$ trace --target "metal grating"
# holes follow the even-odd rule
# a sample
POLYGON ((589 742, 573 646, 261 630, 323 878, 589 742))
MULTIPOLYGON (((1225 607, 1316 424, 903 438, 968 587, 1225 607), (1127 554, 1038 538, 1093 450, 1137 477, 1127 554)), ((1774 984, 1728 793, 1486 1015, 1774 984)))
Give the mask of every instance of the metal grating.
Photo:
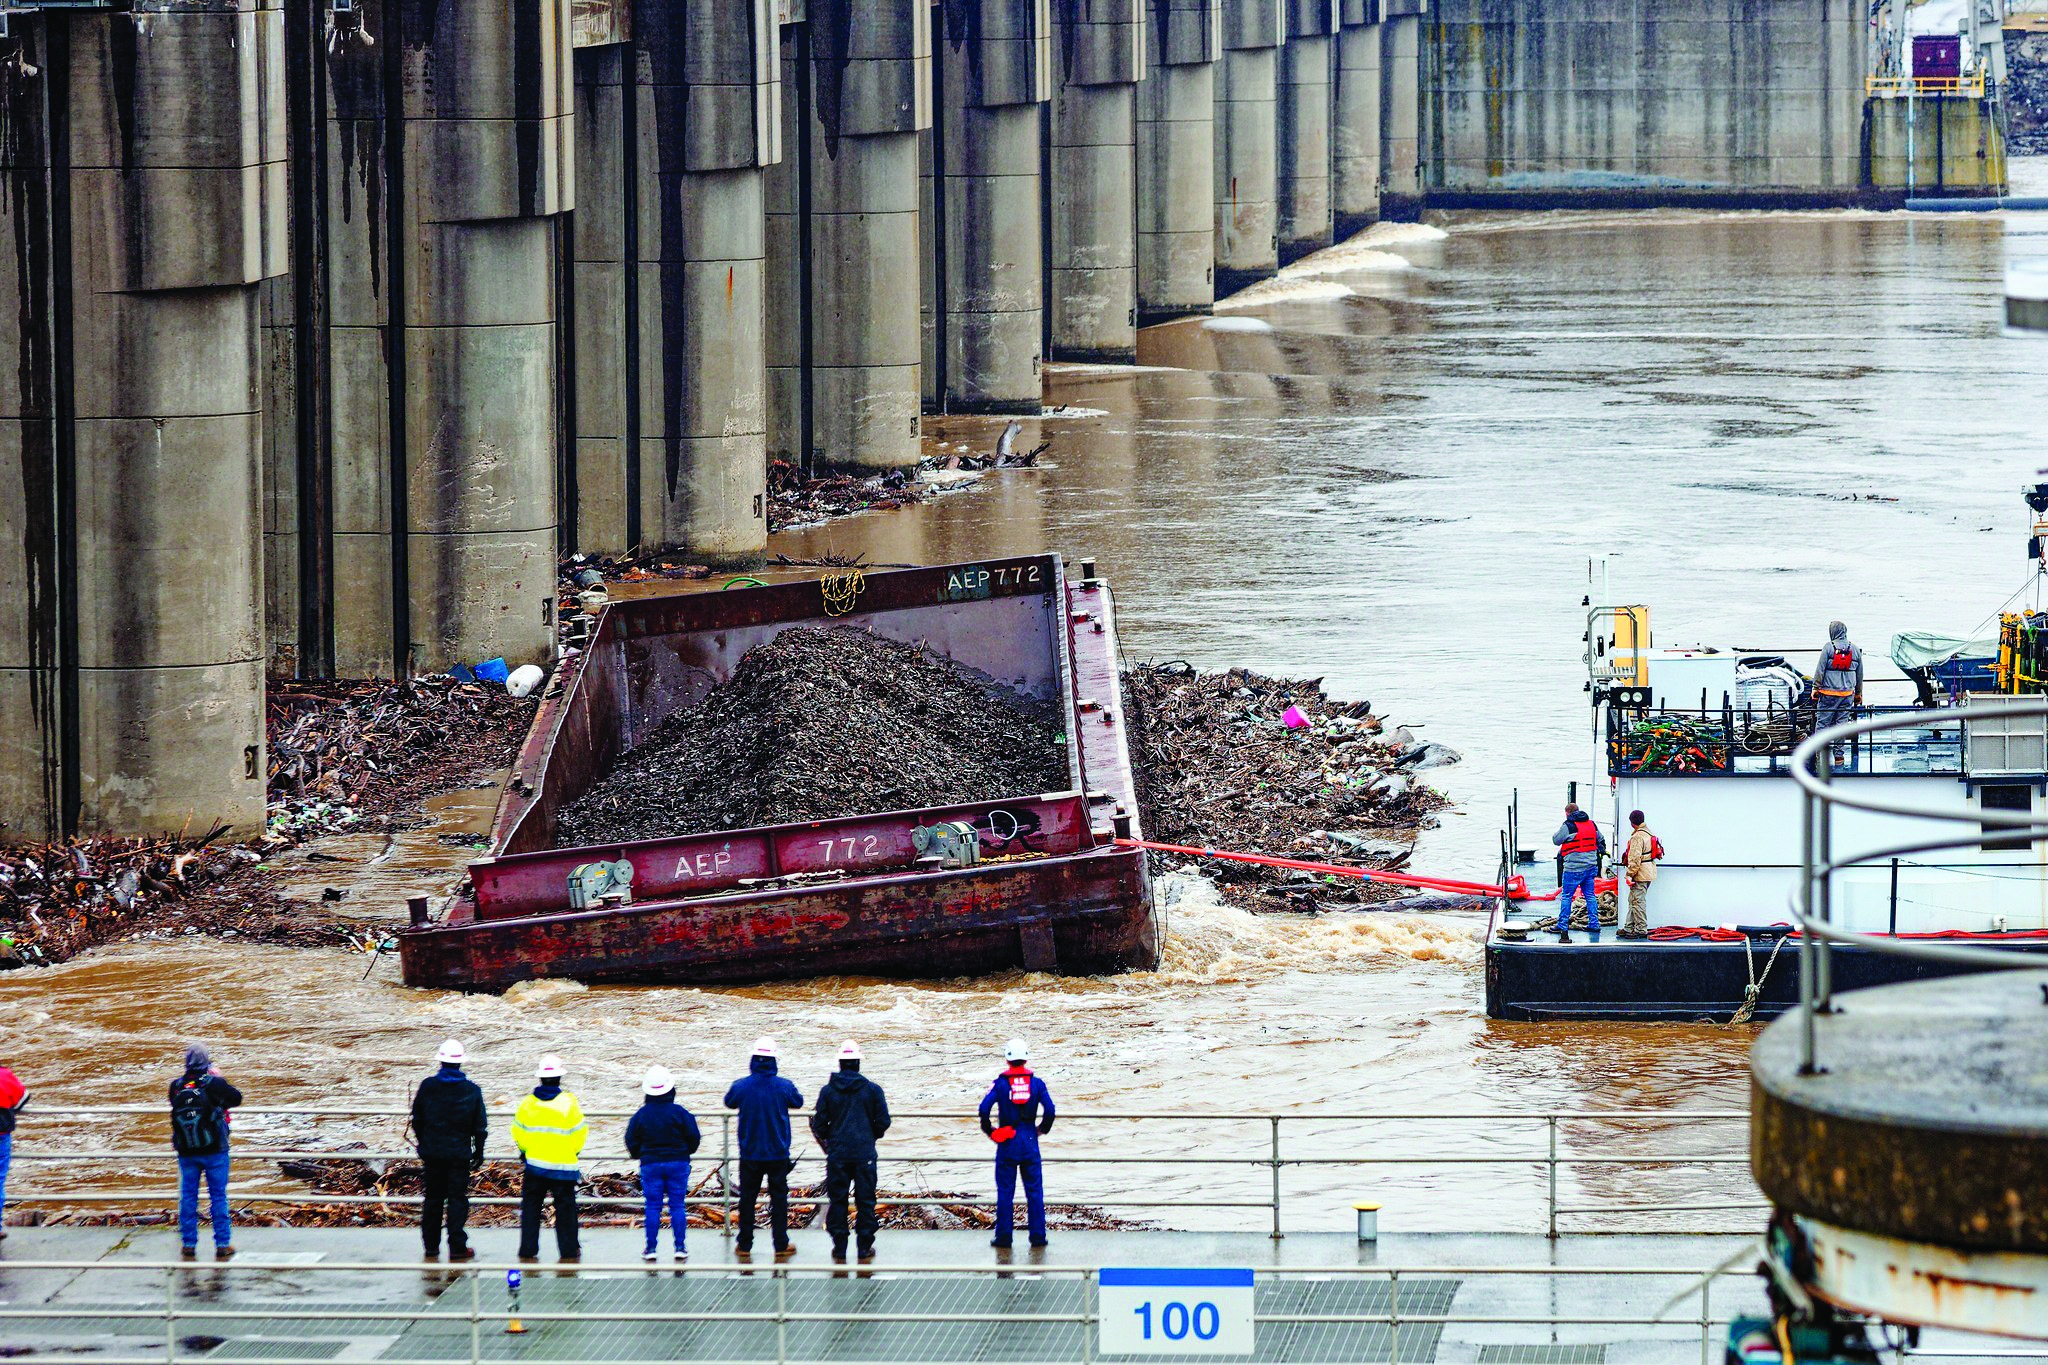
POLYGON ((355 1343, 347 1339, 245 1337, 226 1341, 206 1355, 207 1360, 265 1361, 331 1361, 337 1359, 355 1343))
POLYGON ((1478 1357, 1479 1365, 1605 1365, 1607 1346, 1600 1344, 1512 1343, 1482 1345, 1478 1357))
MULTIPOLYGON (((1080 1322, 1024 1322, 1016 1316, 1072 1313, 1079 1318, 1088 1302, 1088 1288, 1074 1278, 923 1275, 870 1277, 791 1278, 783 1301, 789 1313, 978 1315, 983 1321, 801 1321, 784 1324, 781 1355, 790 1361, 829 1362, 884 1361, 960 1365, 991 1361, 1086 1359, 1093 1347, 1092 1331, 1080 1322)), ((774 1361, 779 1355, 776 1323, 702 1320, 702 1313, 775 1311, 777 1282, 770 1276, 645 1275, 530 1280, 520 1301, 524 1312, 627 1312, 672 1315, 662 1322, 528 1322, 527 1334, 513 1338, 486 1330, 487 1353, 493 1360, 597 1362, 635 1360, 774 1361)), ((1283 1322, 1261 1324, 1256 1356, 1209 1358, 1294 1365, 1391 1360, 1422 1365, 1434 1360, 1442 1329, 1435 1323, 1400 1323, 1398 1337, 1386 1323, 1283 1322)), ((1348 1278, 1260 1283, 1255 1302, 1260 1314, 1373 1315, 1397 1306, 1402 1316, 1447 1313, 1460 1283, 1449 1279, 1402 1280, 1396 1301, 1387 1282, 1348 1278)), ((387 1358, 430 1358, 468 1335, 467 1291, 443 1294, 384 1354, 387 1358)), ((502 1312, 504 1296, 487 1292, 483 1307, 502 1312)))

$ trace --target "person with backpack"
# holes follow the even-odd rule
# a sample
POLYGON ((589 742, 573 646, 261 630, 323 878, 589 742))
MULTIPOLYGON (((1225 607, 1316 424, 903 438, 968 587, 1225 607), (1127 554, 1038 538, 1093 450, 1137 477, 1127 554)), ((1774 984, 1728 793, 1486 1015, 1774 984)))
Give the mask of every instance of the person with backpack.
POLYGON ((414 1140, 422 1165, 422 1231, 426 1259, 438 1257, 444 1216, 450 1262, 473 1260, 476 1253, 467 1245, 468 1194, 472 1175, 482 1167, 489 1119, 481 1089, 463 1073, 466 1056, 462 1042, 450 1038, 436 1052, 437 1072, 421 1081, 412 1103, 411 1122, 414 1140))
POLYGON ((579 1157, 589 1134, 577 1097, 563 1089, 564 1067, 558 1056, 544 1055, 536 1070, 536 1086, 517 1108, 513 1128, 514 1141, 523 1158, 519 1258, 530 1261, 538 1258, 540 1228, 548 1199, 554 1201, 556 1237, 560 1262, 573 1263, 581 1260, 576 1192, 580 1176, 579 1157))
POLYGON ((1861 704, 1864 679, 1864 664, 1862 651, 1850 641, 1844 623, 1838 620, 1829 624, 1829 643, 1822 649, 1814 680, 1815 712, 1815 730, 1852 720, 1856 710, 1861 704))
POLYGON ((865 1262, 873 1260, 876 1234, 877 1139, 885 1134, 891 1122, 883 1089, 861 1074, 862 1052, 857 1044, 847 1040, 840 1050, 838 1068, 818 1094, 810 1120, 811 1133, 827 1156, 826 1182, 827 1192, 826 1228, 831 1238, 833 1261, 845 1262, 848 1238, 847 1196, 851 1190, 855 1206, 858 1260, 865 1262))
POLYGON ((757 1201, 764 1179, 769 1191, 769 1227, 775 1256, 779 1261, 795 1254, 788 1232, 788 1177, 792 1169, 790 1111, 802 1108, 803 1100, 795 1085, 778 1074, 777 1046, 773 1037, 763 1036, 754 1043, 748 1075, 733 1082, 724 1096, 724 1106, 737 1111, 740 1162, 738 1224, 735 1253, 742 1256, 751 1255, 757 1201))
POLYGON ((26 1104, 27 1091, 13 1072, 6 1066, 0 1064, 0 1240, 5 1238, 5 1187, 11 1160, 11 1150, 17 1112, 26 1104))
POLYGON ((209 1192, 210 1214, 217 1259, 224 1260, 233 1256, 231 1214, 228 1199, 231 1111, 243 1103, 243 1094, 225 1079, 204 1048, 196 1045, 187 1048, 184 1073, 168 1087, 173 1144, 178 1156, 181 1187, 178 1219, 182 1258, 195 1259, 198 1236, 197 1200, 202 1177, 209 1192))
POLYGON ((673 1073, 658 1063, 647 1068, 642 1085, 643 1104, 628 1123, 624 1139, 628 1155, 640 1162, 639 1176, 645 1203, 645 1238, 644 1261, 656 1261, 664 1202, 668 1211, 676 1262, 686 1261, 687 1199, 691 1157, 702 1142, 699 1127, 692 1113, 677 1101, 673 1073))
POLYGON ((1624 852, 1624 865, 1629 890, 1627 923, 1616 933, 1619 939, 1646 940, 1650 937, 1647 910, 1648 887, 1657 876, 1657 865, 1663 856, 1661 841, 1646 827, 1644 813, 1640 810, 1630 811, 1631 830, 1624 852))
POLYGON ((996 1167, 997 1220, 991 1246, 1008 1249, 1013 1243, 1016 1182, 1021 1173, 1026 1196, 1029 1243, 1035 1248, 1048 1245, 1038 1138, 1052 1128, 1056 1110, 1045 1083, 1030 1071, 1026 1043, 1014 1038, 1005 1049, 1006 1065, 978 1106, 982 1130, 997 1144, 996 1167))
POLYGON ((1558 943, 1570 943, 1571 914, 1575 893, 1582 895, 1587 912, 1590 941, 1598 943, 1600 935, 1600 913, 1595 888, 1601 857, 1607 852, 1603 834, 1590 816, 1574 803, 1567 803, 1564 824, 1552 837, 1561 852, 1561 883, 1556 920, 1558 943))

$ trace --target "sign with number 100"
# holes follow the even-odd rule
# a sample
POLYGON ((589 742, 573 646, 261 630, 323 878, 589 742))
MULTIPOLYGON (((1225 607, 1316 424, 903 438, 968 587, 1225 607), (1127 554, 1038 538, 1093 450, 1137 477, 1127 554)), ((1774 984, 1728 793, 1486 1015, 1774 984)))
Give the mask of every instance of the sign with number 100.
POLYGON ((1248 1269, 1151 1269, 1105 1268, 1099 1271, 1099 1351, 1104 1355, 1169 1354, 1250 1354, 1254 1349, 1254 1273, 1248 1269))

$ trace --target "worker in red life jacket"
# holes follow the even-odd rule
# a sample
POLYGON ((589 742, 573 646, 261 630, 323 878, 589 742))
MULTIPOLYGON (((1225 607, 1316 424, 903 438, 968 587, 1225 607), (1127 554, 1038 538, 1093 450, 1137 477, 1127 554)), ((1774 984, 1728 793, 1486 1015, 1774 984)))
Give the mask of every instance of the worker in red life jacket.
POLYGON ((1595 884, 1602 856, 1606 851, 1604 836, 1591 817, 1574 803, 1567 803, 1563 826, 1552 836, 1562 855, 1561 884, 1556 923, 1559 943, 1570 943, 1571 912, 1575 893, 1582 895, 1586 906, 1589 939, 1597 944, 1600 937, 1600 913, 1595 892, 1595 884))
POLYGON ((997 1077, 978 1108, 982 1129, 997 1143, 996 1176, 997 1223, 991 1245, 1003 1249, 1013 1245, 1015 1186, 1021 1171, 1026 1196, 1029 1239, 1033 1248, 1047 1245, 1039 1136, 1050 1131, 1055 1117, 1055 1105, 1044 1082, 1029 1071, 1027 1045, 1020 1039, 1011 1039, 1006 1049, 1007 1066, 997 1077))
POLYGON ((1815 703, 1815 729, 1821 729, 1851 720, 1862 701, 1864 667, 1862 651, 1849 640, 1844 622, 1834 621, 1829 626, 1830 642, 1822 649, 1814 680, 1815 703))

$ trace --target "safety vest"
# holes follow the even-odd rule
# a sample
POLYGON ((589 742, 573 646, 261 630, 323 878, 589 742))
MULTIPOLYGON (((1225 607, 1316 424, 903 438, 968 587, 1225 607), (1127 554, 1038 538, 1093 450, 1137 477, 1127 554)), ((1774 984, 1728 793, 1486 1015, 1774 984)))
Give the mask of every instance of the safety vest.
POLYGON ((529 1166, 540 1172, 559 1178, 574 1179, 580 1176, 578 1157, 587 1140, 587 1128, 579 1103, 573 1094, 562 1090, 550 1101, 529 1093, 517 1108, 513 1128, 514 1142, 529 1166))
POLYGON ((1574 820, 1574 834, 1562 847, 1561 852, 1567 855, 1597 851, 1599 838, 1597 827, 1592 820, 1582 815, 1574 820))

